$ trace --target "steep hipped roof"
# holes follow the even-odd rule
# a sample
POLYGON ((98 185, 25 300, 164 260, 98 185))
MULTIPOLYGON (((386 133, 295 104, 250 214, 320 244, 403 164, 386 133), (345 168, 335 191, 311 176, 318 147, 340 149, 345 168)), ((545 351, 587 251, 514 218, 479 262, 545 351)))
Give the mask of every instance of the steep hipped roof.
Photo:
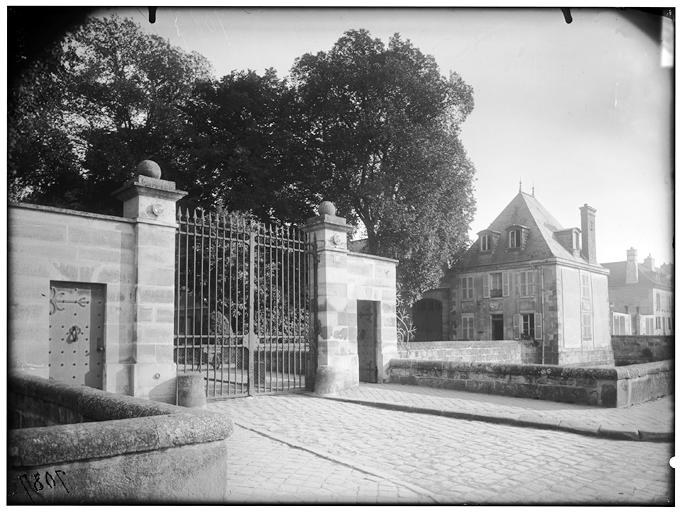
MULTIPOLYGON (((672 284, 671 279, 667 276, 658 272, 651 271, 641 264, 638 264, 638 283, 631 284, 639 284, 668 290, 672 289, 672 284)), ((627 261, 617 262, 604 263, 601 265, 610 271, 609 278, 609 287, 626 286, 626 271, 627 261)))
POLYGON ((491 252, 480 252, 479 240, 475 241, 463 257, 461 264, 465 267, 511 263, 550 258, 559 258, 582 264, 587 264, 586 260, 579 255, 575 255, 561 244, 556 238, 555 233, 564 229, 559 223, 534 196, 525 193, 519 192, 491 224, 488 229, 501 233, 499 240, 491 252), (507 228, 514 225, 520 225, 528 228, 528 236, 523 250, 509 249, 507 241, 507 228))

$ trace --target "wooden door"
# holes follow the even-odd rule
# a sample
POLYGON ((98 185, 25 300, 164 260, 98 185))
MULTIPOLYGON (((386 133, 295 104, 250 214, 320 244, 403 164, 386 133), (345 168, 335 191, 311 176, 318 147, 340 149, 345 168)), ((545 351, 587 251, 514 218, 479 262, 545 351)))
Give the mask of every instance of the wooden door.
POLYGON ((52 281, 51 286, 49 336, 49 377, 59 381, 103 389, 104 351, 105 285, 86 283, 60 282, 52 281))

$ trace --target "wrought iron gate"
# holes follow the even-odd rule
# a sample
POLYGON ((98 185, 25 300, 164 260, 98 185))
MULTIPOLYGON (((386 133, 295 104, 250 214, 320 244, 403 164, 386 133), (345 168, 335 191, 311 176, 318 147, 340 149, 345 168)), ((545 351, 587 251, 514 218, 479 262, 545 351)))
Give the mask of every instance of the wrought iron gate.
POLYGON ((208 399, 212 399, 304 389, 313 379, 315 355, 312 329, 315 324, 312 308, 315 302, 310 295, 312 280, 316 279, 315 262, 305 233, 295 228, 263 224, 254 220, 233 215, 178 210, 178 228, 176 241, 175 361, 179 372, 200 372, 204 374, 208 399))

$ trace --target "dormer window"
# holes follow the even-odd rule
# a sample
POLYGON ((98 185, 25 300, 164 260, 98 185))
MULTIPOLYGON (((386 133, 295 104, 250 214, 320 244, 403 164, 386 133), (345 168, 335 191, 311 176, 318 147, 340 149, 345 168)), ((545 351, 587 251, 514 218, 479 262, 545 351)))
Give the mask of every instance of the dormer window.
POLYGON ((508 249, 524 249, 526 244, 527 239, 529 230, 526 226, 517 224, 511 226, 507 228, 508 244, 508 249))
POLYGON ((519 248, 521 245, 521 230, 519 229, 514 229, 509 232, 509 248, 519 248))
POLYGON ((483 253, 490 253, 494 251, 500 237, 500 232, 489 229, 485 229, 477 233, 479 237, 479 251, 483 253))
POLYGON ((486 252, 490 251, 490 238, 488 234, 482 234, 480 238, 480 249, 482 252, 486 252))

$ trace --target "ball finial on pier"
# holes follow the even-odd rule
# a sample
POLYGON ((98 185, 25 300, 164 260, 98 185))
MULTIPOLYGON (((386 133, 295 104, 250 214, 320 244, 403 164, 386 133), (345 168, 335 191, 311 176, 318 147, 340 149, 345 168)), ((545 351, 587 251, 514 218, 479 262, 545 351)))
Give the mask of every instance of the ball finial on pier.
POLYGON ((161 177, 161 169, 159 165, 155 162, 151 160, 143 160, 137 164, 136 169, 137 174, 142 176, 146 176, 158 179, 161 177))
POLYGON ((332 202, 328 201, 322 201, 319 206, 318 211, 319 211, 319 215, 330 215, 335 216, 336 212, 336 208, 334 204, 332 202))

